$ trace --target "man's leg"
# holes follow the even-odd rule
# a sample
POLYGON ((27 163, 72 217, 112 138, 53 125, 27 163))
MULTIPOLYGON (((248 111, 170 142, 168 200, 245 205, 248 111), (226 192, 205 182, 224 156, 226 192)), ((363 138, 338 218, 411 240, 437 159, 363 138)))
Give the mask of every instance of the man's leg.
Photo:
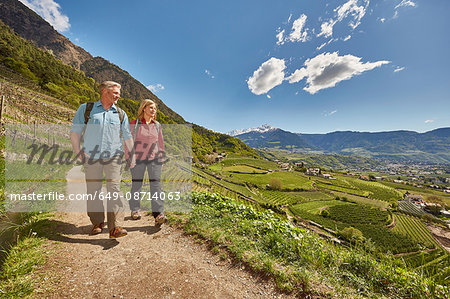
POLYGON ((115 228, 121 226, 120 223, 121 222, 118 216, 121 211, 122 211, 124 206, 123 201, 123 195, 120 191, 121 171, 121 165, 120 160, 116 157, 111 159, 104 163, 104 168, 106 180, 106 185, 108 193, 107 212, 107 216, 108 228, 110 231, 115 228))
POLYGON ((94 225, 98 225, 104 222, 104 210, 103 201, 99 200, 99 195, 101 191, 103 176, 103 165, 97 161, 92 164, 86 163, 84 164, 85 174, 86 180, 87 192, 90 196, 87 200, 87 212, 92 224, 94 225))

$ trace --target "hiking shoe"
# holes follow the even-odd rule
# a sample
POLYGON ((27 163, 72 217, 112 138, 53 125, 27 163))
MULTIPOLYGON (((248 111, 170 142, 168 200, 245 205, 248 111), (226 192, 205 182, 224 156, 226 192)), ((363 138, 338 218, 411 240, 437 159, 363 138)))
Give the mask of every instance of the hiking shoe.
POLYGON ((110 230, 109 237, 110 238, 117 238, 122 237, 127 235, 127 231, 121 227, 115 227, 114 229, 110 230))
POLYGON ((101 224, 93 225, 93 226, 91 230, 90 235, 96 235, 102 233, 104 225, 104 222, 99 223, 101 224))
POLYGON ((161 226, 163 224, 167 222, 167 217, 163 214, 165 213, 161 213, 156 217, 155 218, 155 225, 157 226, 161 226))
POLYGON ((136 210, 138 211, 132 211, 131 213, 131 217, 133 220, 137 220, 141 219, 140 210, 136 210))

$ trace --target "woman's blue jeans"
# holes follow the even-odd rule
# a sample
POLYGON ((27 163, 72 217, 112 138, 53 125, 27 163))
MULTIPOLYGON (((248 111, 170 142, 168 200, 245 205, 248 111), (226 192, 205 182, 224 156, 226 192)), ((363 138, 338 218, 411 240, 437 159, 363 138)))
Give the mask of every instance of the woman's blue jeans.
POLYGON ((132 181, 131 196, 129 203, 131 211, 136 211, 140 209, 140 199, 147 200, 149 197, 147 193, 143 195, 140 193, 142 189, 144 175, 146 170, 147 170, 148 175, 150 183, 150 194, 152 211, 154 216, 164 212, 164 201, 160 199, 161 189, 161 175, 162 165, 157 159, 153 159, 155 160, 137 161, 135 167, 131 168, 132 181))

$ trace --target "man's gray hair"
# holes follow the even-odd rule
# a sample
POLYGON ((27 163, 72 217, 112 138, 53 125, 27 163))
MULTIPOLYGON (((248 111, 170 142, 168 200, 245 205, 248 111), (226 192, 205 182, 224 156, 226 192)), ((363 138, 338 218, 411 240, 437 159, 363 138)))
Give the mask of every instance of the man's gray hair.
POLYGON ((116 86, 120 88, 121 88, 121 85, 119 83, 112 81, 106 81, 102 82, 99 86, 99 90, 101 94, 102 93, 103 89, 107 88, 108 89, 113 87, 116 86))

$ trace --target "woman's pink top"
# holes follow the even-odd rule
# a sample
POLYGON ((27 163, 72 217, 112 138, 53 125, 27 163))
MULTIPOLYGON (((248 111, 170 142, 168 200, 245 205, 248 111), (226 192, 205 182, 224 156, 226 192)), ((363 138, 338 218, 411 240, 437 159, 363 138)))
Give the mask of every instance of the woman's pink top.
MULTIPOLYGON (((159 132, 158 134, 157 126, 153 120, 149 124, 148 125, 143 117, 140 122, 135 136, 134 137, 135 131, 136 120, 130 121, 130 129, 134 139, 136 160, 140 161, 147 160, 151 160, 161 156, 164 151, 164 142, 163 138, 161 125, 159 125, 159 132)), ((129 154, 127 150, 126 157, 128 158, 129 154)))

